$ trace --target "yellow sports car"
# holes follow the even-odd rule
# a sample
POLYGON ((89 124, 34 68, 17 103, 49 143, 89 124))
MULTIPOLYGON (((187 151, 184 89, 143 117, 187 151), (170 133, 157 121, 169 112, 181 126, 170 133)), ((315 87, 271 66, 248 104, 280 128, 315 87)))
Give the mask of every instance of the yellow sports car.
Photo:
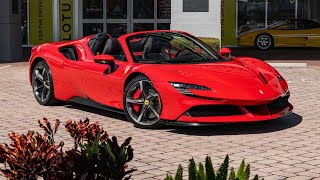
POLYGON ((239 35, 238 40, 238 44, 241 46, 255 46, 260 49, 265 50, 269 49, 273 47, 320 47, 320 23, 315 21, 309 20, 286 20, 284 21, 278 22, 271 25, 266 29, 262 29, 244 33, 239 35))

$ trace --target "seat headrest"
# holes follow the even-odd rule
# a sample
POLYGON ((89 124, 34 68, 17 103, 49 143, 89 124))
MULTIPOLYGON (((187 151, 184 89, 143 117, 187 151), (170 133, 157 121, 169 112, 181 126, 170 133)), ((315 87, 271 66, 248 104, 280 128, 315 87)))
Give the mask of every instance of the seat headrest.
POLYGON ((146 42, 145 46, 145 50, 149 53, 154 53, 152 52, 158 53, 156 52, 161 52, 162 48, 162 45, 160 41, 155 39, 151 37, 149 37, 146 42))
POLYGON ((120 55, 122 49, 120 44, 117 38, 109 38, 107 41, 103 51, 103 54, 116 55, 120 55))

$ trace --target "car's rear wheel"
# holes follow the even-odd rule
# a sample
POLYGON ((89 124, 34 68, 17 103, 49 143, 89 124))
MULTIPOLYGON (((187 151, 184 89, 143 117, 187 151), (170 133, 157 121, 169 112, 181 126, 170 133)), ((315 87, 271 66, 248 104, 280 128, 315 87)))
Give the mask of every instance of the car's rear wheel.
POLYGON ((273 47, 273 42, 274 44, 272 36, 268 34, 261 34, 259 35, 258 35, 255 41, 255 43, 256 47, 262 50, 267 50, 273 47))
POLYGON ((144 76, 137 76, 128 83, 125 89, 124 98, 124 110, 127 117, 136 127, 141 128, 159 128, 163 125, 160 122, 160 117, 162 109, 162 105, 160 96, 150 80, 144 76))
POLYGON ((33 70, 32 77, 32 82, 33 92, 36 99, 39 104, 44 105, 53 105, 57 103, 58 101, 54 96, 53 81, 51 72, 49 67, 44 60, 36 64, 33 70))

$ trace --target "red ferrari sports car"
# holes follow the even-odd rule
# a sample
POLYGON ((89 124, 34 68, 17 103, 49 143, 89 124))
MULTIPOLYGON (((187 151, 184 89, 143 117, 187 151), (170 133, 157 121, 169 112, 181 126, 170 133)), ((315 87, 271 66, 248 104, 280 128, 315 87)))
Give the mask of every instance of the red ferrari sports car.
POLYGON ((231 50, 224 49, 219 53, 197 38, 185 32, 177 31, 146 31, 127 34, 117 38, 113 38, 107 34, 101 33, 70 42, 49 43, 40 45, 33 48, 30 60, 30 80, 36 100, 42 105, 51 105, 59 101, 70 101, 124 113, 132 123, 141 128, 155 128, 163 124, 178 124, 197 125, 223 123, 251 122, 275 119, 290 113, 294 107, 288 101, 290 95, 287 84, 283 77, 272 67, 260 60, 246 57, 236 57, 228 56, 231 50))

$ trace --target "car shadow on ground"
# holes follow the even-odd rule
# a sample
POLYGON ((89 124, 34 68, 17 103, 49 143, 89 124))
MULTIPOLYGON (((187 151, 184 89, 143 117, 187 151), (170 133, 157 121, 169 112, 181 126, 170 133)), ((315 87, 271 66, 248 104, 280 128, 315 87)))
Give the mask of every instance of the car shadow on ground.
POLYGON ((298 125, 302 122, 303 117, 297 114, 293 113, 284 117, 268 121, 257 122, 247 123, 225 124, 213 126, 187 127, 175 127, 169 132, 180 134, 199 136, 208 136, 231 135, 254 134, 258 134, 275 132, 285 130, 294 127, 298 125))
MULTIPOLYGON (((189 135, 200 136, 207 136, 230 135, 253 134, 269 133, 280 131, 288 129, 294 127, 298 125, 302 122, 303 118, 299 115, 295 113, 286 116, 278 119, 267 121, 247 123, 240 123, 226 124, 207 126, 167 126, 161 129, 162 130, 173 133, 189 135)), ((65 105, 66 108, 75 109, 95 114, 124 121, 129 122, 124 114, 117 113, 105 110, 83 105, 75 103, 69 103, 65 105)))
MULTIPOLYGON (((125 115, 120 113, 113 112, 106 110, 93 107, 88 106, 75 103, 68 103, 64 105, 64 107, 72 109, 75 109, 99 115, 111 118, 118 119, 124 121, 128 121, 126 122, 130 123, 127 119, 125 115)), ((95 118, 93 121, 97 121, 95 118)), ((91 118, 89 117, 88 117, 89 119, 91 118)))

